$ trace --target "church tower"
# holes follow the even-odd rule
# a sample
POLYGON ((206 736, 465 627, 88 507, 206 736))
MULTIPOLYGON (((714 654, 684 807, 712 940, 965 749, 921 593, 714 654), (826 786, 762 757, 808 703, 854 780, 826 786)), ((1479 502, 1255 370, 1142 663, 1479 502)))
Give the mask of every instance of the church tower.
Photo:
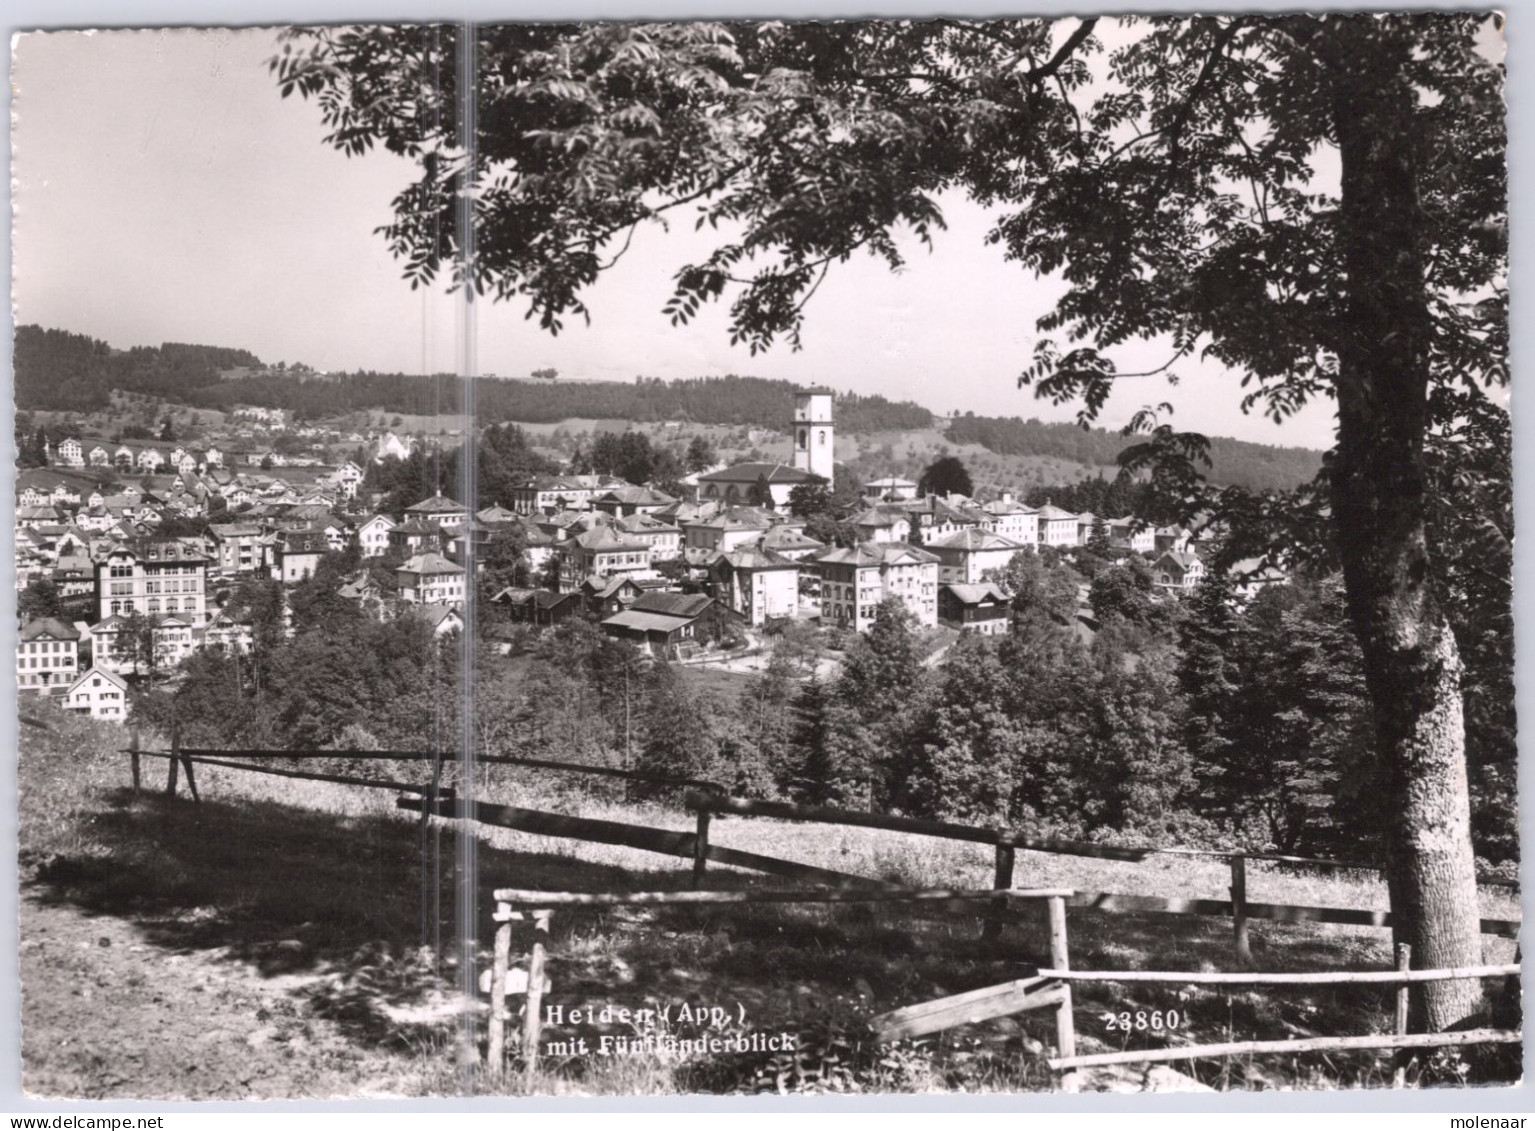
POLYGON ((835 458, 833 411, 833 394, 831 390, 817 387, 796 393, 793 428, 793 467, 824 478, 830 486, 833 482, 835 458))

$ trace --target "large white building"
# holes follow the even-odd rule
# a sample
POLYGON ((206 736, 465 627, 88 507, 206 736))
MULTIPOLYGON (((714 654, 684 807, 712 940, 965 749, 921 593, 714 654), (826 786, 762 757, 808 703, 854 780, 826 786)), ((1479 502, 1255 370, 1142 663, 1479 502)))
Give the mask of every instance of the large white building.
POLYGON ((938 558, 924 549, 903 543, 860 543, 848 548, 834 548, 809 560, 820 571, 822 623, 864 631, 872 627, 877 606, 888 596, 899 597, 920 625, 930 627, 937 625, 938 558))
POLYGON ((205 585, 207 560, 200 548, 191 543, 172 540, 135 539, 116 545, 98 561, 96 569, 98 614, 101 621, 113 616, 125 616, 135 611, 154 617, 171 613, 185 618, 194 629, 206 626, 205 585))
POLYGON ((56 618, 46 617, 29 621, 20 632, 17 654, 18 691, 57 696, 65 694, 78 673, 78 649, 80 634, 74 627, 56 618))

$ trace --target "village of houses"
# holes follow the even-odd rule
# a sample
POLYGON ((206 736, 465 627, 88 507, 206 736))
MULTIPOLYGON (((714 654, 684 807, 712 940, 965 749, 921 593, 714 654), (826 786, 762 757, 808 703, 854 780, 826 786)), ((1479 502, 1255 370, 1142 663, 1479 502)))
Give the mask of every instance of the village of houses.
MULTIPOLYGON (((329 465, 319 458, 250 450, 63 439, 48 453, 50 466, 18 471, 15 546, 18 591, 50 579, 70 616, 40 616, 21 625, 17 658, 19 692, 56 698, 66 710, 120 723, 126 718, 140 659, 124 640, 125 618, 138 614, 152 625, 155 670, 168 673, 196 649, 249 650, 254 636, 249 614, 229 599, 239 581, 262 576, 292 587, 313 576, 323 555, 355 546, 360 559, 398 559, 391 587, 364 570, 341 582, 337 592, 381 618, 411 616, 439 636, 463 630, 468 581, 465 565, 501 536, 517 534, 536 586, 503 589, 491 596, 506 622, 546 628, 578 615, 661 660, 704 664, 727 656, 717 629, 722 617, 735 626, 735 651, 750 651, 764 631, 798 619, 841 630, 867 631, 882 600, 898 597, 920 627, 940 634, 1008 632, 1011 600, 999 578, 1015 555, 1047 547, 1068 553, 1105 529, 1116 553, 1144 555, 1164 600, 1192 593, 1205 572, 1199 541, 1188 529, 1025 505, 1007 495, 987 500, 918 493, 916 482, 888 476, 868 483, 846 547, 817 542, 789 509, 792 490, 818 478, 834 484, 834 396, 825 389, 798 394, 790 430, 792 463, 743 462, 689 475, 684 498, 604 475, 559 475, 534 478, 480 509, 435 493, 394 514, 379 513, 357 459, 329 465), (139 478, 104 495, 89 471, 139 478), (177 519, 205 519, 205 534, 167 535, 177 519)), ((364 443, 375 461, 406 457, 421 440, 382 430, 339 438, 364 443)), ((233 414, 268 434, 292 427, 281 409, 241 408, 233 414)), ((1264 565, 1240 573, 1239 593, 1287 580, 1277 569, 1264 565)))

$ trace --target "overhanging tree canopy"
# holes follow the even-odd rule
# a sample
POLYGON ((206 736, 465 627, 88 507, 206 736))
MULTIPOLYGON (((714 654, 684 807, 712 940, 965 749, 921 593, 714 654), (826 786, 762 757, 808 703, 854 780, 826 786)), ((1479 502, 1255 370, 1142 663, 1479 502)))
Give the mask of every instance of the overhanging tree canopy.
MULTIPOLYGON (((399 195, 386 236, 414 286, 439 277, 499 299, 520 299, 551 333, 585 310, 582 296, 645 221, 691 222, 720 232, 714 252, 678 272, 664 312, 684 324, 708 301, 729 300, 731 337, 755 350, 798 338, 807 303, 830 266, 862 252, 902 266, 898 230, 929 240, 944 226, 936 194, 959 188, 1000 214, 992 237, 1028 271, 1061 276, 1067 287, 1021 380, 1091 421, 1120 379, 1114 349, 1136 338, 1166 343, 1168 376, 1182 360, 1205 354, 1241 373, 1241 404, 1281 419, 1319 396, 1338 402, 1338 446, 1319 486, 1364 662, 1397 819, 1390 834, 1392 909, 1417 966, 1473 965, 1481 958, 1468 819, 1459 654, 1436 591, 1426 531, 1425 439, 1467 415, 1437 388, 1484 401, 1486 385, 1506 382, 1506 236, 1502 70, 1487 50, 1489 19, 1471 13, 1044 21, 511 26, 474 29, 473 115, 457 99, 461 28, 302 29, 289 34, 273 66, 283 92, 316 97, 338 148, 360 154, 376 143, 419 161, 422 177, 399 195), (461 228, 473 218, 473 254, 461 228)), ((1197 475, 1205 441, 1147 416, 1148 440, 1129 456, 1191 508, 1209 501, 1197 475)), ((1415 1023, 1441 1029, 1474 1013, 1480 991, 1469 981, 1424 987, 1415 1023)), ((1285 508, 1271 501, 1242 508, 1262 518, 1285 508)))

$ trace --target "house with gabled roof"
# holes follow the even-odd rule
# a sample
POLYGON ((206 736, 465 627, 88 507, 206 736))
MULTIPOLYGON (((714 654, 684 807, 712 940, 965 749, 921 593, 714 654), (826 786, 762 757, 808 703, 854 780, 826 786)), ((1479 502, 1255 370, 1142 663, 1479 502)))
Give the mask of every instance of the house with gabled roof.
POLYGON ((1078 530, 1077 515, 1048 503, 1038 510, 1039 546, 1059 548, 1077 545, 1078 530))
POLYGON ((709 566, 709 575, 717 598, 753 626, 760 627, 768 621, 792 617, 797 614, 799 605, 799 563, 772 550, 758 547, 747 547, 718 555, 709 566))
POLYGON ((1187 596, 1197 588, 1205 573, 1204 563, 1194 553, 1169 550, 1163 553, 1152 566, 1154 586, 1163 591, 1187 596))
POLYGON ((636 599, 630 607, 603 620, 599 626, 606 635, 628 641, 646 653, 662 658, 676 658, 690 648, 706 642, 707 630, 700 620, 715 602, 702 594, 648 593, 636 599))
POLYGON ((937 625, 938 558, 923 548, 904 543, 859 543, 850 547, 830 549, 808 560, 820 574, 821 621, 862 632, 871 628, 877 606, 888 596, 897 596, 920 625, 932 627, 937 625))
POLYGON ((1011 601, 994 583, 976 584, 945 584, 940 587, 938 602, 940 624, 957 629, 963 633, 975 633, 983 635, 1000 635, 1010 632, 1011 614, 1011 601))
POLYGON ((619 574, 648 578, 655 576, 650 559, 649 546, 644 542, 626 535, 612 527, 600 527, 569 538, 561 549, 562 556, 560 586, 563 591, 575 590, 586 577, 619 574))
POLYGON ((444 530, 453 531, 469 520, 469 508, 443 495, 439 492, 405 509, 404 514, 405 521, 419 520, 430 523, 444 530))
POLYGON ((19 632, 17 651, 18 692, 57 696, 63 696, 78 674, 80 632, 66 622, 51 616, 28 621, 19 632))
POLYGON ((626 485, 621 487, 616 487, 594 497, 591 504, 594 508, 619 517, 640 514, 653 514, 677 501, 674 497, 648 487, 626 485))
POLYGON ((96 719, 120 723, 126 720, 129 708, 127 684, 118 676, 105 668, 93 667, 77 678, 65 691, 62 705, 65 710, 96 719))
POLYGON ((1025 549, 1023 545, 999 534, 989 532, 976 527, 970 527, 926 541, 922 547, 939 559, 939 584, 980 584, 984 575, 991 570, 1006 568, 1015 554, 1025 549))
POLYGON ((400 600, 408 604, 461 604, 465 597, 465 570, 435 551, 415 555, 406 560, 396 572, 400 600))

